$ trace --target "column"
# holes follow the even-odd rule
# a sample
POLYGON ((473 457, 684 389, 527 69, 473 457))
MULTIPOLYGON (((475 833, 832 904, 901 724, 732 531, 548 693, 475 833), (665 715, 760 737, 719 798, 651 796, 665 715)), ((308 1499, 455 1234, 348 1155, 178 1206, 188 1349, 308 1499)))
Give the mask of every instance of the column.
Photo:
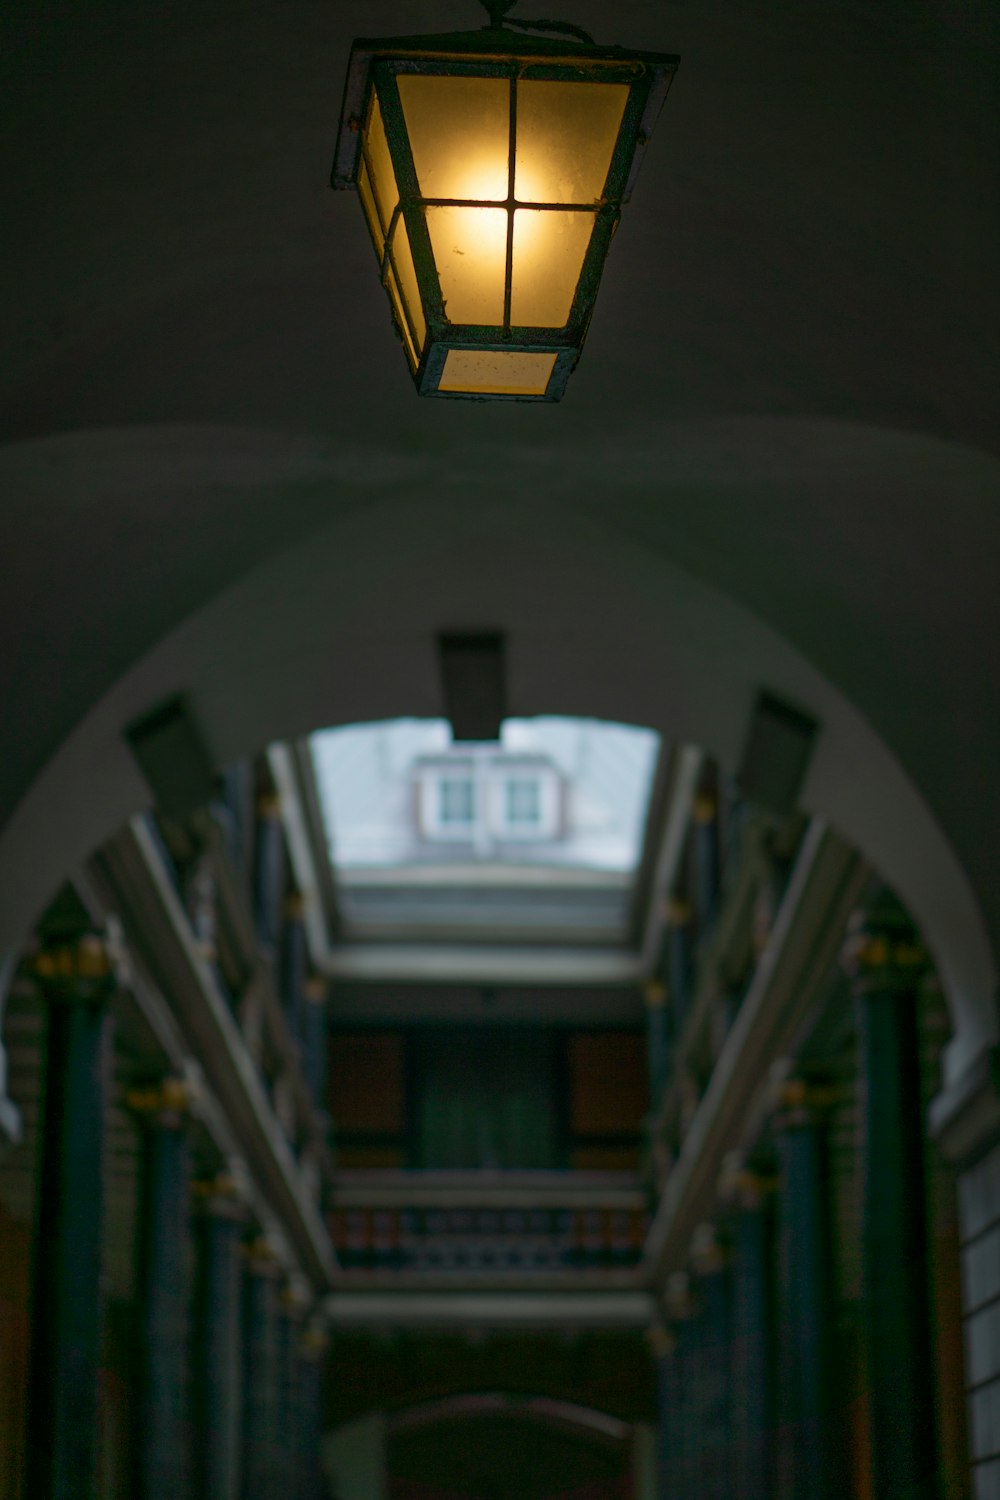
POLYGON ((829 1097, 798 1079, 780 1085, 775 1129, 780 1183, 779 1214, 779 1251, 782 1322, 780 1338, 782 1452, 778 1455, 781 1474, 787 1479, 787 1500, 834 1500, 841 1488, 837 1481, 838 1454, 834 1423, 834 1349, 831 1232, 826 1164, 824 1107, 829 1097))
POLYGON ((704 935, 711 927, 718 913, 720 890, 720 852, 717 801, 711 793, 702 790, 694 799, 692 813, 697 915, 699 932, 704 935))
POLYGON ((931 1500, 939 1494, 931 1323, 919 1026, 919 983, 928 966, 927 957, 904 911, 887 892, 855 920, 844 955, 857 1003, 865 1116, 863 1154, 863 1245, 865 1324, 869 1381, 874 1500, 931 1500))
POLYGON ((776 1312, 773 1279, 773 1180, 741 1167, 733 1175, 727 1195, 734 1211, 732 1229, 733 1251, 733 1335, 732 1356, 733 1494, 744 1500, 771 1500, 775 1492, 774 1438, 776 1429, 774 1343, 776 1312))
POLYGON ((253 842, 252 813, 252 767, 249 759, 241 759, 229 767, 222 775, 222 793, 226 814, 227 843, 230 855, 240 878, 245 880, 250 868, 253 842))
POLYGON ((325 1096, 327 1072, 327 1015, 326 1006, 328 983, 321 975, 311 975, 304 983, 302 1054, 304 1072, 312 1098, 318 1108, 325 1109, 325 1096))
POLYGON ((129 1091, 126 1103, 142 1124, 137 1251, 137 1301, 138 1305, 137 1380, 138 1394, 135 1435, 135 1493, 139 1500, 184 1499, 190 1494, 189 1403, 189 1324, 190 1166, 187 1120, 190 1101, 186 1083, 172 1077, 152 1088, 129 1091))
POLYGON ((278 1301, 276 1333, 277 1374, 276 1381, 277 1425, 276 1436, 276 1462, 280 1494, 297 1495, 300 1478, 302 1446, 299 1342, 307 1295, 294 1281, 281 1291, 278 1301))
POLYGON ((33 1500, 94 1500, 97 1492, 98 1379, 101 1335, 101 1252, 105 1181, 104 1138, 110 1079, 109 1023, 106 1009, 113 987, 109 956, 101 936, 83 929, 84 916, 68 904, 43 934, 44 946, 31 965, 47 1007, 47 1036, 33 1269, 26 1493, 33 1500))
POLYGON ((731 1397, 731 1295, 728 1250, 721 1243, 713 1225, 705 1224, 698 1227, 692 1242, 691 1261, 695 1274, 701 1313, 701 1331, 698 1386, 698 1426, 701 1436, 695 1493, 699 1500, 729 1500, 733 1493, 731 1474, 732 1408, 731 1397))
POLYGON ((694 978, 694 953, 693 912, 689 901, 675 895, 666 904, 666 938, 668 983, 675 1033, 681 1036, 693 996, 694 978))
POLYGON ((701 1439, 698 1387, 700 1347, 700 1308, 692 1290, 691 1279, 686 1272, 676 1272, 668 1278, 665 1301, 668 1314, 672 1321, 675 1343, 669 1358, 672 1363, 670 1380, 672 1413, 667 1441, 666 1494, 670 1500, 699 1500, 698 1479, 701 1439))
POLYGON ((283 920, 280 937, 280 989, 283 1007, 292 1036, 301 1042, 303 1030, 304 990, 307 966, 307 951, 305 925, 305 899, 297 892, 291 892, 286 896, 283 906, 283 920))
POLYGON ((267 1241, 258 1237, 247 1247, 243 1288, 243 1431, 242 1500, 283 1500, 277 1481, 276 1462, 278 1403, 277 1376, 277 1285, 280 1267, 267 1241))
POLYGON ((192 1389, 195 1500, 238 1500, 241 1451, 242 1381, 241 1281, 242 1269, 241 1241, 245 1214, 230 1177, 222 1176, 195 1184, 195 1280, 193 1306, 192 1389))
POLYGON ((658 978, 654 977, 647 981, 643 987, 643 996, 646 1019, 647 1059, 649 1086, 649 1107, 651 1116, 655 1119, 663 1107, 667 1081, 669 1057, 669 1020, 666 1003, 667 997, 666 985, 658 978))
POLYGON ((649 1340, 655 1363, 656 1380, 656 1494, 659 1500, 674 1500, 678 1492, 673 1482, 672 1466, 677 1437, 680 1393, 678 1375, 677 1338, 673 1328, 658 1322, 649 1331, 649 1340))
POLYGON ((300 1365, 300 1397, 298 1429, 301 1461, 301 1500, 327 1500, 328 1492, 322 1466, 322 1440, 325 1428, 324 1397, 324 1380, 328 1338, 320 1316, 315 1316, 301 1334, 299 1345, 300 1365))
POLYGON ((284 889, 284 847, 280 813, 280 800, 276 794, 266 794, 258 799, 256 813, 254 876, 254 903, 256 926, 260 941, 273 951, 277 951, 280 935, 282 900, 284 889))

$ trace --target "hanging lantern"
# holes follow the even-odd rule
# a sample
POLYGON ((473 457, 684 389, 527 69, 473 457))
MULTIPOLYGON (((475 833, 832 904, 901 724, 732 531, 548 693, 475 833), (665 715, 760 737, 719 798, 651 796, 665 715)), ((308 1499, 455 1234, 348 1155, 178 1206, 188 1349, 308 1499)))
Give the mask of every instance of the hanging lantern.
POLYGON ((501 24, 513 0, 491 0, 492 25, 476 33, 356 41, 352 48, 332 185, 358 191, 396 323, 419 394, 470 399, 559 400, 581 352, 612 237, 679 58, 598 46, 571 26, 556 27, 571 36, 522 36, 501 24))

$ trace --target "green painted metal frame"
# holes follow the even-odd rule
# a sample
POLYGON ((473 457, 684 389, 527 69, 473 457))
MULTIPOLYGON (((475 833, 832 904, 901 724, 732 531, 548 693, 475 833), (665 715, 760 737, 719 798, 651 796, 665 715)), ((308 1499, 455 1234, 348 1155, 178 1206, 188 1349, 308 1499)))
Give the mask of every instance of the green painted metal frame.
POLYGON ((399 285, 391 247, 399 215, 403 215, 428 332, 421 344, 413 327, 402 331, 390 296, 394 322, 402 339, 409 339, 418 356, 414 378, 419 394, 455 400, 559 401, 582 351, 611 241, 632 188, 641 157, 680 60, 676 55, 593 47, 581 43, 522 36, 504 28, 487 28, 480 32, 356 41, 352 48, 331 185, 340 189, 356 188, 362 160, 363 127, 377 93, 400 196, 382 248, 373 238, 384 287, 391 271, 399 285), (426 206, 446 205, 457 200, 427 199, 420 192, 396 80, 399 73, 503 78, 511 81, 511 141, 508 198, 480 205, 509 211, 503 325, 455 325, 447 319, 425 217, 426 206), (518 80, 624 82, 630 89, 602 197, 596 204, 520 204, 514 194, 514 151, 518 80), (523 206, 544 211, 593 211, 595 220, 567 323, 560 329, 510 326, 513 210, 523 206), (446 359, 452 350, 552 353, 556 360, 544 394, 496 394, 439 390, 446 359))

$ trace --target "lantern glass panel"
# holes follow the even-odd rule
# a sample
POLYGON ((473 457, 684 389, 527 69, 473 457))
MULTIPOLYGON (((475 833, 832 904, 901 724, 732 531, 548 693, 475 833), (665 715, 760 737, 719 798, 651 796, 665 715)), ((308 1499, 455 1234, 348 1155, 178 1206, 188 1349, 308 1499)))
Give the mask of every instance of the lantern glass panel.
POLYGON ((377 96, 373 92, 369 121, 364 143, 364 153, 382 230, 383 241, 388 232, 392 215, 399 201, 397 184, 382 115, 377 96))
POLYGON ((396 276, 390 264, 386 269, 385 281, 396 317, 397 324, 400 330, 412 370, 416 370, 418 362, 418 353, 413 340, 396 276))
POLYGON ((601 200, 630 92, 627 84, 525 80, 517 83, 515 195, 519 202, 588 204, 601 200))
POLYGON ((470 207, 431 206, 426 209, 427 224, 447 318, 454 324, 500 325, 504 315, 507 234, 508 215, 505 209, 470 207))
POLYGON ((555 365, 555 353, 536 353, 513 351, 451 349, 448 354, 438 389, 444 392, 521 396, 544 396, 555 365))
POLYGON ((596 217, 592 211, 573 211, 518 209, 514 216, 514 230, 511 305, 511 324, 560 329, 567 323, 596 217))
POLYGON ((418 346, 422 348, 426 334, 426 326, 411 249, 404 219, 401 213, 397 219, 392 241, 392 260, 408 317, 408 323, 418 346))
POLYGON ((359 194, 367 223, 380 257, 384 249, 384 237, 372 189, 371 183, 366 164, 362 162, 358 176, 358 184, 359 194))
POLYGON ((421 197, 429 199, 453 199, 500 202, 507 199, 509 187, 510 85, 506 79, 399 74, 397 81, 421 197))

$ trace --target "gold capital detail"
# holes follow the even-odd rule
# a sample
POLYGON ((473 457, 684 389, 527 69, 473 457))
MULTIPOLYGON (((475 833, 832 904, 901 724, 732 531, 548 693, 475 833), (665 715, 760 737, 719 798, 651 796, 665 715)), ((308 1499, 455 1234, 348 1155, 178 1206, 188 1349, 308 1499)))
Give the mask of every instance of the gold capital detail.
POLYGON ((125 1097, 128 1108, 139 1115, 148 1118, 159 1117, 167 1121, 179 1121, 190 1112, 193 1100, 190 1085, 182 1078, 170 1077, 153 1086, 128 1090, 125 1097))
POLYGON ((100 933, 85 933, 73 940, 46 944, 28 960, 29 971, 40 983, 46 991, 86 999, 101 994, 113 985, 113 966, 106 941, 100 933))
POLYGON ((695 796, 692 807, 692 816, 695 823, 705 825, 713 823, 717 816, 717 806, 716 799, 710 793, 700 792, 695 796))
POLYGON ((665 1005, 667 997, 667 989, 662 980, 653 978, 646 981, 643 987, 643 997, 646 1007, 651 1010, 659 1010, 665 1005))

